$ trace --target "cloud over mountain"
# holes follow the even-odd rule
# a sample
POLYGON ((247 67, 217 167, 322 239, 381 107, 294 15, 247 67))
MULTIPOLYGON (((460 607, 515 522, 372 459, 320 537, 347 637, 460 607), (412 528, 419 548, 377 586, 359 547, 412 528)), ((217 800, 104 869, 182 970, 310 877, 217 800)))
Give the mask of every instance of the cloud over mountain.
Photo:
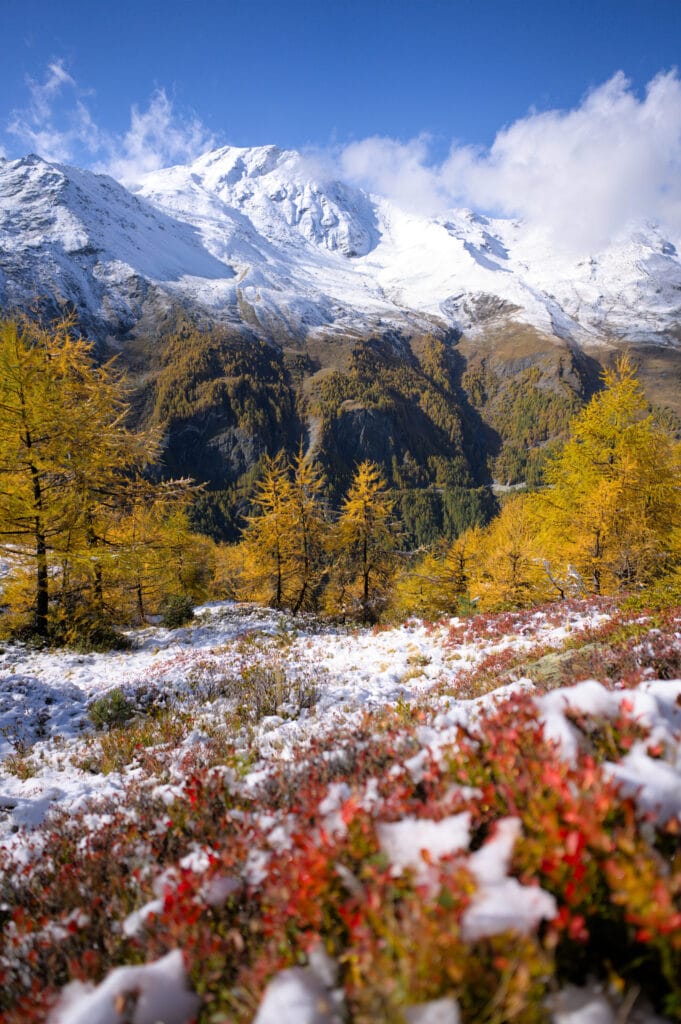
POLYGON ((130 125, 126 132, 117 135, 100 128, 92 111, 92 94, 80 86, 68 71, 64 60, 58 59, 49 64, 41 81, 27 77, 28 100, 25 106, 12 112, 5 131, 27 151, 35 152, 45 159, 65 163, 76 163, 111 175, 129 186, 146 173, 177 163, 190 161, 215 145, 215 139, 193 112, 180 112, 162 87, 153 91, 145 108, 133 105, 130 111, 130 125))
POLYGON ((385 138, 373 138, 351 144, 340 155, 341 168, 351 180, 418 212, 432 214, 458 204, 501 215, 520 217, 564 247, 580 251, 596 251, 641 218, 656 221, 674 233, 681 233, 681 82, 676 71, 655 76, 639 99, 622 71, 587 94, 576 109, 532 112, 500 131, 489 148, 453 145, 444 162, 432 163, 427 138, 422 137, 406 142, 385 138))

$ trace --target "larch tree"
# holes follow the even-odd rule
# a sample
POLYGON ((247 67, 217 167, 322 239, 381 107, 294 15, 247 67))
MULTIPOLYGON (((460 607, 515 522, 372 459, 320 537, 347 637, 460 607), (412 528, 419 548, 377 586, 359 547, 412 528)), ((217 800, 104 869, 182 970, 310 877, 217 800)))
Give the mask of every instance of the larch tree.
POLYGON ((327 525, 324 514, 323 497, 325 482, 322 472, 312 459, 305 455, 301 446, 292 466, 293 473, 290 490, 291 518, 288 556, 290 563, 291 608, 294 614, 316 606, 320 588, 325 572, 325 551, 327 540, 327 525))
POLYGON ((332 547, 334 558, 333 576, 327 602, 330 608, 344 611, 357 609, 364 621, 374 621, 385 598, 395 561, 394 556, 398 534, 393 518, 394 501, 389 495, 385 481, 378 466, 370 461, 364 461, 357 468, 347 494, 342 504, 341 513, 335 528, 332 547))
POLYGON ((239 549, 239 586, 243 594, 272 605, 291 609, 294 614, 316 606, 325 569, 325 549, 327 529, 323 506, 324 478, 318 466, 305 455, 302 446, 291 465, 284 451, 264 460, 263 474, 252 497, 253 511, 249 516, 239 549))
POLYGON ((156 485, 138 476, 129 481, 124 502, 108 538, 110 549, 115 552, 107 582, 107 599, 123 620, 145 623, 151 614, 159 614, 167 598, 182 597, 200 600, 205 597, 206 585, 212 573, 212 544, 208 539, 191 534, 187 512, 188 506, 197 490, 197 486, 187 479, 165 481, 156 485))
POLYGON ((242 580, 244 595, 268 605, 278 608, 289 606, 291 594, 291 544, 293 532, 292 505, 292 488, 287 457, 281 450, 275 457, 266 456, 263 462, 263 473, 256 486, 252 500, 253 512, 248 516, 240 547, 243 553, 242 580))
POLYGON ((51 581, 76 563, 90 565, 95 589, 97 585, 96 555, 97 521, 104 504, 116 502, 114 480, 145 463, 152 445, 150 438, 133 435, 125 426, 126 407, 120 379, 111 363, 94 367, 91 344, 72 336, 72 322, 66 318, 49 331, 25 319, 0 321, 0 546, 11 563, 28 571, 34 579, 29 611, 32 631, 39 637, 48 636, 51 581))
POLYGON ((631 359, 624 355, 604 375, 605 390, 597 393, 573 422, 570 440, 547 465, 545 476, 548 486, 538 500, 548 561, 553 577, 572 578, 584 592, 610 594, 645 586, 668 571, 674 559, 675 533, 681 522, 681 465, 679 445, 649 411, 631 359))
POLYGON ((479 601, 480 607, 487 610, 504 610, 530 606, 547 597, 548 588, 538 538, 538 527, 533 495, 520 494, 509 499, 499 514, 482 533, 476 559, 471 569, 471 592, 479 601))
POLYGON ((473 563, 480 545, 482 530, 478 527, 472 527, 453 541, 446 544, 440 543, 433 551, 428 551, 407 567, 396 581, 390 601, 391 611, 400 616, 418 616, 424 618, 435 618, 449 614, 455 614, 468 605, 470 598, 470 581, 473 563))

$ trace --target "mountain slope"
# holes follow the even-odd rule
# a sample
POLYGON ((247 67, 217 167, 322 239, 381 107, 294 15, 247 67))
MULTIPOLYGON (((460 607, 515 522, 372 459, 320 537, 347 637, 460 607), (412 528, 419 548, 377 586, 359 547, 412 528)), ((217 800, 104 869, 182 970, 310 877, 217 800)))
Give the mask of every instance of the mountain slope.
POLYGON ((132 194, 108 177, 29 157, 14 162, 0 161, 0 305, 27 308, 38 298, 46 308, 72 303, 84 324, 99 337, 128 332, 147 311, 178 304, 214 321, 246 323, 261 335, 293 337, 395 329, 410 333, 436 328, 476 335, 510 323, 525 323, 547 336, 589 346, 609 338, 675 346, 681 322, 681 264, 674 244, 652 225, 642 225, 592 258, 576 261, 552 250, 546 239, 518 222, 486 218, 465 210, 453 210, 440 218, 426 219, 335 180, 300 155, 270 147, 243 149, 225 146, 190 163, 149 174, 132 194))
POLYGON ((56 312, 66 304, 74 306, 84 327, 100 339, 104 333, 118 334, 130 329, 139 319, 146 304, 166 290, 180 287, 184 279, 229 280, 235 273, 206 250, 196 231, 131 193, 109 177, 46 162, 35 156, 12 162, 0 161, 0 305, 6 309, 37 307, 45 312, 56 312))

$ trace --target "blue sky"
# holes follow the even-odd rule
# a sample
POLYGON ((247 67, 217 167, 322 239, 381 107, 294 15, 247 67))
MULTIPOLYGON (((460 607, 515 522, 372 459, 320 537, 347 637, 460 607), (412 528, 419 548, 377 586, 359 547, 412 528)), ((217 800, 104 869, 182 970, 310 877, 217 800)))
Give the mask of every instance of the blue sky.
POLYGON ((671 69, 681 54, 681 3, 677 0, 327 0, 210 0, 20 0, 0 0, 3 59, 0 63, 0 144, 12 157, 24 151, 23 139, 6 131, 14 114, 28 105, 28 80, 44 82, 49 64, 58 61, 76 85, 62 94, 59 102, 83 101, 97 127, 118 135, 129 127, 131 107, 146 108, 154 91, 162 88, 180 115, 194 114, 217 141, 239 145, 274 143, 286 147, 322 146, 378 135, 404 139, 428 132, 436 149, 446 149, 452 140, 489 145, 499 129, 534 109, 570 108, 588 91, 622 69, 638 91, 659 71, 671 69))
POLYGON ((430 216, 458 204, 505 216, 519 216, 582 248, 598 246, 641 217, 667 226, 681 245, 681 80, 675 66, 681 55, 681 0, 316 0, 111 0, 0 0, 3 59, 0 63, 0 156, 14 158, 29 153, 111 174, 131 186, 147 172, 192 159, 216 145, 276 145, 303 150, 318 174, 335 175, 430 216))

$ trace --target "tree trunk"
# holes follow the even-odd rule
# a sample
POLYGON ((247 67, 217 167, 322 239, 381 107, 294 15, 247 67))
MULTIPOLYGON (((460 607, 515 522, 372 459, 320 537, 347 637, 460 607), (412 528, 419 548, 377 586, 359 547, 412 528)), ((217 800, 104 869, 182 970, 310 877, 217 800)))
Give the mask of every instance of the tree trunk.
MULTIPOLYGON (((46 539, 43 524, 43 507, 41 483, 38 469, 30 463, 30 471, 33 487, 34 506, 36 513, 34 520, 34 538, 36 562, 36 588, 34 608, 34 624, 35 632, 39 637, 44 638, 48 636, 49 582, 46 539)), ((30 437, 27 431, 27 446, 31 448, 30 437)))
POLYGON ((34 629, 37 636, 44 638, 48 636, 49 578, 47 558, 47 544, 44 523, 44 507, 40 473, 32 458, 33 441, 26 414, 26 407, 23 390, 20 394, 21 415, 24 435, 23 440, 26 451, 29 455, 28 466, 32 484, 34 519, 34 539, 36 563, 36 587, 34 607, 34 629))
POLYGON ((136 594, 138 611, 142 625, 146 625, 146 620, 143 596, 143 592, 141 583, 138 579, 136 586, 136 594))

